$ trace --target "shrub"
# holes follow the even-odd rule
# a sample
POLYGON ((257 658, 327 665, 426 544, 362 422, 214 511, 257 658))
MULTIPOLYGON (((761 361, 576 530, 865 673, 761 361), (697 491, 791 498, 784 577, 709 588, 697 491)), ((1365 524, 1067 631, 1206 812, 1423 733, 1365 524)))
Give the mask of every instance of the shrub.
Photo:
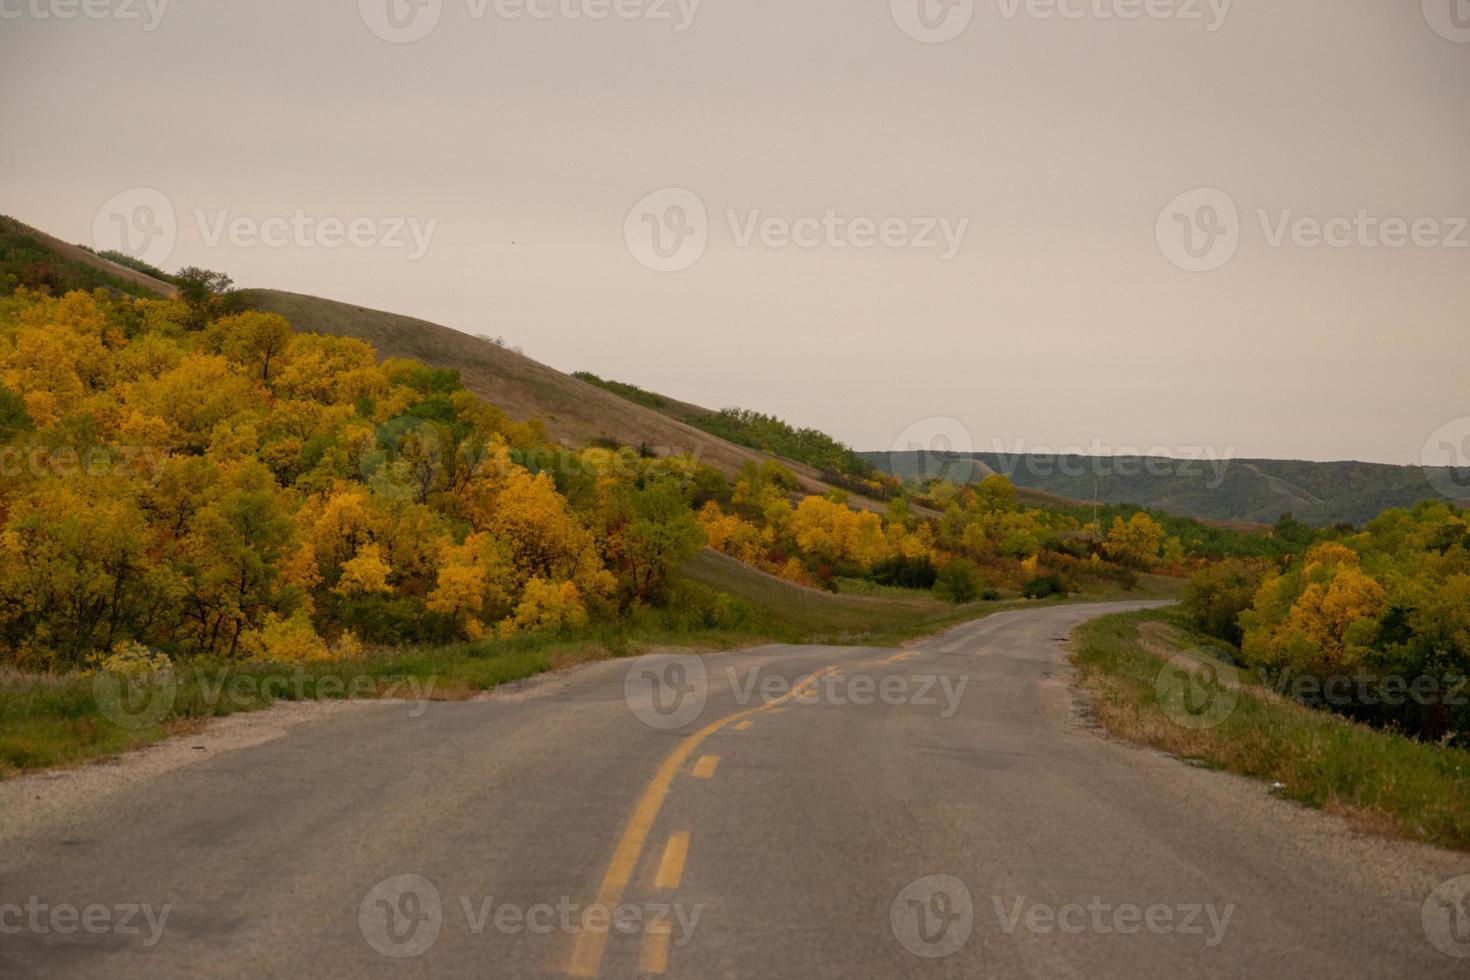
POLYGON ((1060 576, 1051 573, 1035 577, 1024 585, 1022 592, 1023 596, 1028 599, 1040 599, 1055 596, 1066 596, 1070 591, 1060 576))
POLYGON ((972 601, 980 595, 982 583, 976 565, 967 559, 957 558, 948 562, 939 572, 934 588, 935 594, 957 604, 972 601))
POLYGON ((873 581, 881 585, 895 586, 907 588, 929 589, 934 587, 939 574, 928 556, 910 557, 898 555, 883 560, 874 564, 870 573, 873 581))
POLYGON ((1250 608, 1264 576, 1264 569, 1239 559, 1231 559, 1205 567, 1191 576, 1181 593, 1181 606, 1194 625, 1204 632, 1238 646, 1243 638, 1238 619, 1241 613, 1250 608))

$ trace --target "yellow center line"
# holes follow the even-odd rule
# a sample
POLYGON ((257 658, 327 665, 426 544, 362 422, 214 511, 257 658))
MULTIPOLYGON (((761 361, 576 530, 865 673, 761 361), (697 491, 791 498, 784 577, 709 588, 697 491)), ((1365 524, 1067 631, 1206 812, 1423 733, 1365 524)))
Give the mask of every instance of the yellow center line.
POLYGON ((734 730, 739 731, 745 731, 752 727, 753 722, 748 721, 741 721, 733 726, 734 730))
POLYGON ((713 777, 721 757, 714 755, 704 755, 698 760, 693 768, 691 775, 695 778, 707 779, 713 777))
MULTIPOLYGON (((733 722, 748 725, 747 719, 802 694, 832 667, 801 678, 785 695, 765 704, 733 713, 708 725, 684 739, 662 763, 640 797, 614 851, 596 896, 595 903, 610 910, 618 905, 633 875, 650 831, 674 780, 692 754, 707 738, 733 722)), ((578 934, 567 969, 570 976, 591 977, 598 974, 603 959, 607 937, 606 931, 582 929, 578 934)))
POLYGON ((684 866, 687 857, 690 839, 690 832, 680 832, 671 836, 666 845, 655 879, 655 887, 659 889, 677 889, 681 883, 684 866))
POLYGON ((919 655, 924 651, 916 650, 908 650, 887 658, 883 662, 892 663, 899 662, 919 655))

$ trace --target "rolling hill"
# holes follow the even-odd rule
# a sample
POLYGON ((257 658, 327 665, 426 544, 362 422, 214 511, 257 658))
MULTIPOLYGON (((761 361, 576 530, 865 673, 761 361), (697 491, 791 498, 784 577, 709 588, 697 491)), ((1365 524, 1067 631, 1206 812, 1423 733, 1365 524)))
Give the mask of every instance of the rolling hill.
MULTIPOLYGON (((1096 497, 1103 503, 1127 503, 1203 520, 1270 524, 1286 513, 1309 525, 1362 524, 1388 508, 1405 508, 1438 495, 1421 467, 1355 462, 1323 462, 1247 459, 1192 462, 1159 458, 1123 457, 1105 459, 1037 454, 1014 455, 978 453, 943 455, 938 461, 954 461, 962 472, 967 461, 973 462, 975 480, 991 473, 1004 473, 1019 487, 1080 499, 1096 497)), ((938 466, 935 455, 911 452, 879 452, 862 454, 881 469, 911 479, 920 469, 938 466)))
MULTIPOLYGON (((254 288, 237 294, 244 305, 285 316, 299 330, 366 339, 384 356, 413 358, 435 367, 457 370, 468 388, 518 420, 541 418, 551 438, 571 447, 601 442, 643 448, 662 455, 686 452, 730 475, 747 463, 779 459, 795 473, 807 493, 825 493, 835 488, 819 469, 774 452, 760 433, 743 432, 724 414, 618 382, 564 373, 490 341, 419 319, 312 296, 254 288)), ((1184 468, 1175 460, 1116 458, 1095 481, 1093 461, 1083 457, 978 453, 960 456, 959 477, 1006 473, 1029 504, 1071 506, 1096 498, 1105 503, 1127 503, 1211 522, 1270 524, 1286 512, 1307 524, 1362 523, 1386 508, 1407 506, 1436 495, 1420 467, 1363 463, 1234 459, 1218 470, 1210 462, 1184 468)), ((0 215, 0 287, 30 284, 58 290, 107 288, 142 296, 174 296, 174 285, 0 215)), ((851 455, 899 478, 913 478, 921 467, 920 453, 870 452, 851 455)), ((883 501, 853 493, 852 504, 876 511, 885 508, 883 501)), ((847 449, 808 429, 793 434, 825 441, 823 452, 847 449)))
MULTIPOLYGON (((248 307, 285 316, 297 329, 329 335, 356 337, 368 341, 384 356, 412 358, 437 368, 455 369, 468 389, 516 419, 542 418, 552 439, 569 446, 582 446, 600 441, 648 449, 659 455, 688 453, 729 475, 737 472, 747 462, 758 463, 777 458, 771 454, 732 443, 687 424, 674 415, 654 410, 484 339, 426 321, 310 296, 272 290, 246 290, 238 294, 248 307)), ((808 493, 823 494, 833 489, 814 468, 783 459, 808 493)), ((882 502, 854 496, 853 504, 880 511, 882 502)))

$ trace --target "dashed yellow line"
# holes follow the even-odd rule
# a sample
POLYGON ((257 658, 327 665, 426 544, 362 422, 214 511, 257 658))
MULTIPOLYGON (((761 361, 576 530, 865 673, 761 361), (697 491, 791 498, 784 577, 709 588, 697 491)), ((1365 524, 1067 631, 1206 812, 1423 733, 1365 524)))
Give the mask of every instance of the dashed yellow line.
POLYGON ((640 946, 639 963, 639 971, 646 974, 665 974, 668 966, 671 929, 667 924, 656 928, 651 928, 643 934, 640 946))
POLYGON ((733 727, 735 731, 745 731, 752 727, 753 722, 746 720, 748 721, 742 721, 734 725, 733 727))
POLYGON ((883 662, 892 663, 900 662, 920 655, 924 651, 918 650, 908 650, 887 658, 883 662))
POLYGON ((691 775, 695 778, 707 779, 713 777, 721 757, 714 755, 704 755, 694 765, 691 775))
MULTIPOLYGON (((648 836, 674 780, 697 748, 710 736, 730 724, 749 726, 749 718, 802 694, 832 667, 803 677, 785 695, 766 704, 736 712, 714 722, 685 738, 662 763, 640 797, 614 851, 595 898, 595 904, 614 909, 620 902, 637 866, 648 836)), ((566 970, 570 976, 595 977, 600 970, 605 951, 607 932, 584 929, 578 933, 566 970)), ((664 958, 667 958, 667 940, 664 940, 664 958)))
POLYGON ((655 887, 659 889, 677 889, 681 883, 683 871, 689 848, 690 836, 689 832, 680 832, 671 836, 666 845, 655 879, 655 887))

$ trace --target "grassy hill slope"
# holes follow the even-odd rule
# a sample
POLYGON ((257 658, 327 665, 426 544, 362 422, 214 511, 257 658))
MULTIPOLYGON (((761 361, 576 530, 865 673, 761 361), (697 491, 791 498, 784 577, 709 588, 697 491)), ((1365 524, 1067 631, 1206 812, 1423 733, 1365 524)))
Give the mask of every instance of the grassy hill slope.
POLYGON ((131 268, 110 261, 80 246, 69 244, 7 216, 0 215, 0 289, 7 291, 19 285, 47 286, 54 292, 108 288, 139 296, 173 296, 176 290, 173 285, 131 268))
MULTIPOLYGON (((700 461, 733 475, 746 461, 764 462, 773 456, 710 435, 671 416, 639 404, 488 341, 431 322, 316 297, 273 290, 245 290, 239 294, 247 306, 284 316, 299 330, 365 339, 384 356, 412 358, 435 367, 458 371, 466 387, 517 420, 544 419, 551 439, 576 447, 602 440, 635 447, 647 447, 660 455, 693 453, 700 461)), ((809 493, 823 494, 832 488, 812 468, 788 463, 809 493)), ((877 501, 853 500, 858 504, 878 508, 877 501)))

